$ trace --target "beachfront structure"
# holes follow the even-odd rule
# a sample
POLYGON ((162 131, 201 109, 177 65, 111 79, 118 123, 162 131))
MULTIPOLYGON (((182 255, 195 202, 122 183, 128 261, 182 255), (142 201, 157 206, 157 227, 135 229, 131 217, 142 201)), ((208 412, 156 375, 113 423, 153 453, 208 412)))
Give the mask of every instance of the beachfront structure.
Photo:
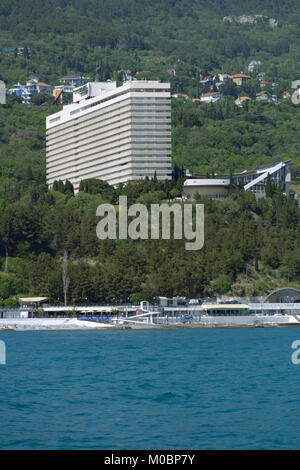
POLYGON ((224 315, 235 316, 245 315, 249 315, 250 311, 250 309, 249 305, 243 304, 231 304, 233 303, 225 304, 217 304, 213 303, 215 304, 202 304, 201 306, 202 314, 211 315, 218 315, 216 316, 224 315))
POLYGON ((159 307, 176 306, 185 305, 189 302, 188 301, 185 297, 176 297, 170 298, 162 296, 159 296, 158 299, 159 303, 159 307))
MULTIPOLYGON (((78 305, 60 306, 47 304, 48 297, 33 297, 19 298, 22 307, 6 308, 2 307, 0 311, 0 318, 23 319, 30 319, 36 317, 45 317, 45 328, 50 328, 46 320, 52 317, 62 316, 77 317, 81 320, 97 321, 107 324, 149 324, 160 323, 164 324, 203 323, 203 325, 225 325, 237 326, 242 324, 249 326, 255 326, 261 323, 270 324, 300 324, 300 289, 284 287, 276 290, 264 297, 239 298, 217 301, 213 297, 205 299, 187 299, 183 297, 159 297, 158 305, 152 305, 146 301, 141 301, 139 305, 128 304, 118 305, 78 305)), ((65 326, 63 321, 61 327, 65 326)))
POLYGON ((147 177, 152 178, 156 172, 158 180, 171 179, 171 145, 170 84, 156 81, 141 81, 128 81, 118 88, 115 82, 100 82, 88 83, 74 90, 73 95, 73 103, 63 107, 63 110, 46 118, 47 136, 47 182, 50 188, 55 180, 70 181, 77 193, 81 180, 92 178, 101 179, 113 185, 147 177))
POLYGON ((277 289, 269 294, 266 298, 264 302, 267 303, 299 303, 299 307, 300 305, 300 290, 295 288, 287 287, 283 287, 285 288, 281 288, 277 289))

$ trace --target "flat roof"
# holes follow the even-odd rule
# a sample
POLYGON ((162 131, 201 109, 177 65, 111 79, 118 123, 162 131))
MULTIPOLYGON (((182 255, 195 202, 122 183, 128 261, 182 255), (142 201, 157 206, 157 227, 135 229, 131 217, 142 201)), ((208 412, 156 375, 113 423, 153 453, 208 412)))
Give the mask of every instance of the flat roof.
POLYGON ((21 302, 36 303, 48 300, 48 297, 19 297, 19 299, 21 302))
POLYGON ((238 173, 234 173, 233 176, 235 177, 249 175, 249 176, 255 174, 263 173, 269 169, 271 169, 276 166, 280 163, 287 165, 291 163, 291 160, 287 160, 285 161, 272 163, 264 165, 262 165, 250 170, 245 170, 242 172, 238 173))
POLYGON ((184 186, 229 186, 230 184, 230 179, 216 179, 210 178, 212 179, 188 179, 184 182, 184 186))
MULTIPOLYGON (((141 92, 148 93, 152 92, 150 97, 158 98, 157 94, 152 94, 154 88, 155 92, 166 93, 165 97, 170 98, 170 82, 149 81, 139 80, 136 81, 129 81, 118 87, 114 87, 98 93, 99 95, 87 98, 83 96, 81 102, 74 102, 68 105, 63 106, 62 110, 46 117, 46 125, 47 131, 62 124, 72 123, 74 119, 99 110, 114 103, 112 100, 116 99, 116 103, 123 99, 127 99, 128 97, 127 93, 141 92)), ((90 82, 73 90, 74 93, 84 87, 88 87, 99 84, 97 82, 90 82)), ((116 82, 103 82, 106 84, 112 84, 116 82)))
POLYGON ((221 310, 228 309, 248 309, 250 308, 249 305, 243 304, 203 304, 201 305, 202 309, 223 309, 221 310))

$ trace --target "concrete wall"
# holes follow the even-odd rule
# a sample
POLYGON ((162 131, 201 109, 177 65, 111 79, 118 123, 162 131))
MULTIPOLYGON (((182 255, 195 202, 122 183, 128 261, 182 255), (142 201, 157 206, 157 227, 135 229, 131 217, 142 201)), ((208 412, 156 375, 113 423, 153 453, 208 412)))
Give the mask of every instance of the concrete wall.
POLYGON ((197 194, 201 196, 212 197, 226 197, 229 193, 229 188, 227 187, 213 186, 184 186, 183 189, 183 195, 190 196, 197 194))
POLYGON ((244 325, 253 326, 262 324, 266 325, 271 324, 285 324, 300 323, 293 315, 250 315, 248 316, 233 316, 229 317, 223 316, 213 316, 201 317, 201 323, 207 324, 226 325, 244 325))
MULTIPOLYGON (((200 315, 200 321, 197 313, 192 321, 191 319, 191 324, 209 326, 248 326, 271 325, 275 325, 279 324, 283 325, 290 324, 300 324, 300 316, 288 315, 262 315, 228 316, 210 316, 200 315)), ((189 323, 189 319, 185 319, 179 313, 176 317, 168 316, 168 324, 176 324, 184 322, 189 323)), ((166 323, 166 317, 159 317, 162 323, 166 323)))

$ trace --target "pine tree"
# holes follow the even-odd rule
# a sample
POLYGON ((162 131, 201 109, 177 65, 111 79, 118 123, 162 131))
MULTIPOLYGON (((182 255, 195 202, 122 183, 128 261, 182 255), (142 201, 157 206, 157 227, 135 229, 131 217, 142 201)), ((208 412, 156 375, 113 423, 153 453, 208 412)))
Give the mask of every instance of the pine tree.
POLYGON ((72 184, 69 180, 66 180, 64 189, 64 193, 70 195, 70 196, 74 196, 74 188, 72 184))
POLYGON ((64 185, 63 181, 59 180, 58 183, 58 185, 57 190, 62 193, 64 193, 65 189, 65 185, 64 185))
POLYGON ((62 279, 63 283, 64 301, 64 305, 67 306, 67 296, 70 280, 69 276, 68 275, 68 259, 67 250, 64 250, 64 256, 62 266, 62 279))
POLYGON ((34 179, 32 169, 30 165, 28 165, 25 172, 25 179, 24 177, 26 184, 30 185, 33 181, 34 179))
POLYGON ((270 174, 268 173, 266 181, 265 189, 266 197, 268 197, 272 198, 273 194, 273 187, 271 179, 270 174))

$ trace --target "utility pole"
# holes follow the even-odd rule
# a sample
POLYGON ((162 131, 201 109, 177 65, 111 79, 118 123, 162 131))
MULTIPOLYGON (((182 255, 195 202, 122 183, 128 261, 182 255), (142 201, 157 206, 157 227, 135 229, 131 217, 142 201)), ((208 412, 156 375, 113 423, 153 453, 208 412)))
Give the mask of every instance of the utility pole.
POLYGON ((62 279, 63 283, 64 299, 64 305, 67 306, 67 294, 69 286, 70 280, 68 276, 68 263, 67 250, 64 250, 64 256, 62 266, 62 279))

